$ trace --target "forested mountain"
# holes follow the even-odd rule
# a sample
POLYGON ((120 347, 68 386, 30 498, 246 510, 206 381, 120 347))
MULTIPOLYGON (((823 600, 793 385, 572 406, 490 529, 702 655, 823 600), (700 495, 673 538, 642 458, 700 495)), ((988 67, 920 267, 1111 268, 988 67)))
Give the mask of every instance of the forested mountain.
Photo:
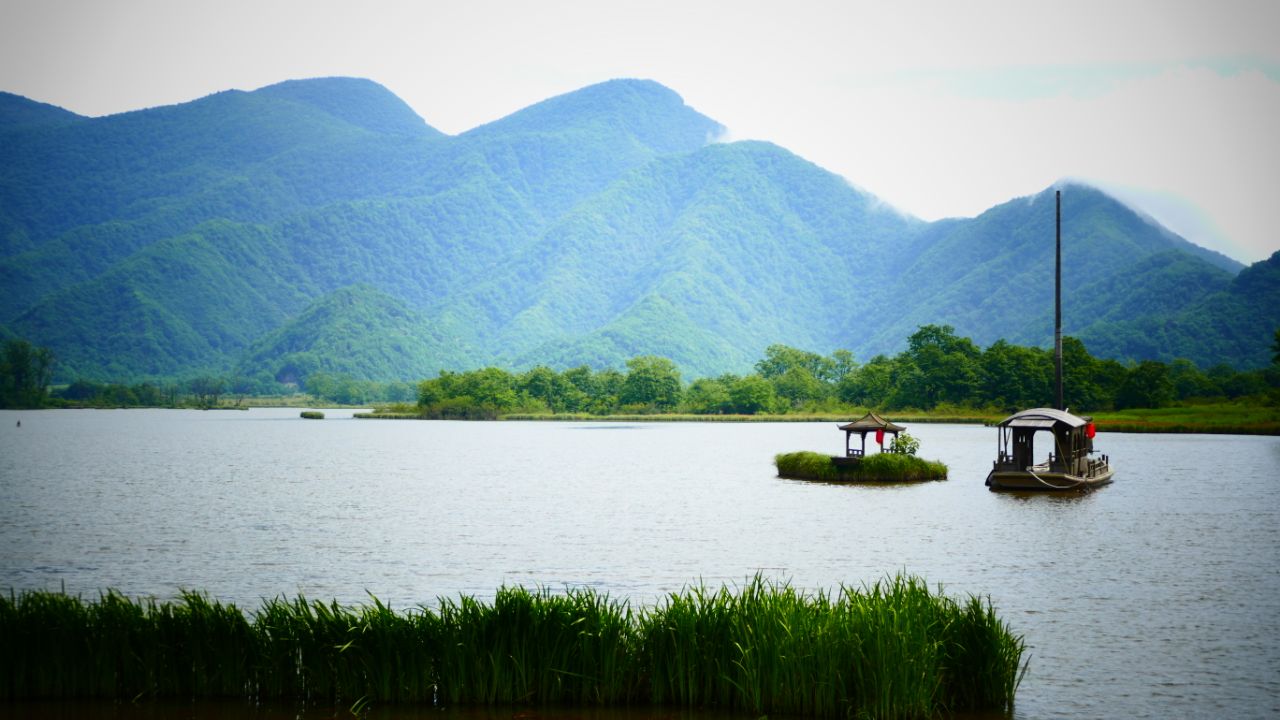
POLYGON ((298 382, 318 372, 383 381, 404 380, 405 368, 412 368, 418 376, 436 375, 439 371, 467 365, 474 351, 455 339, 433 331, 433 321, 403 302, 367 285, 359 285, 337 290, 318 299, 297 316, 253 343, 244 354, 244 359, 236 369, 236 375, 255 378, 265 372, 283 382, 298 382))
POLYGON ((37 102, 8 92, 0 92, 0 132, 7 132, 15 130, 30 129, 64 124, 84 119, 83 117, 53 105, 37 102))
MULTIPOLYGON (((316 371, 380 380, 421 379, 443 368, 586 364, 617 367, 637 354, 668 356, 694 376, 744 370, 774 342, 826 353, 843 346, 862 358, 899 351, 916 326, 943 322, 984 345, 996 340, 1045 345, 1052 336, 1053 189, 1000 205, 975 218, 926 223, 897 213, 848 182, 779 147, 763 142, 716 143, 724 128, 685 105, 676 93, 652 81, 615 80, 558 96, 454 137, 439 133, 386 89, 368 80, 330 78, 285 82, 251 92, 227 91, 184 104, 91 119, 9 94, 0 94, 0 337, 21 337, 54 350, 59 378, 125 379, 234 372, 295 382, 316 371)), ((1190 244, 1098 190, 1071 184, 1063 188, 1065 327, 1099 356, 1131 359, 1187 357, 1202 365, 1264 366, 1280 315, 1278 258, 1247 268, 1190 244)))

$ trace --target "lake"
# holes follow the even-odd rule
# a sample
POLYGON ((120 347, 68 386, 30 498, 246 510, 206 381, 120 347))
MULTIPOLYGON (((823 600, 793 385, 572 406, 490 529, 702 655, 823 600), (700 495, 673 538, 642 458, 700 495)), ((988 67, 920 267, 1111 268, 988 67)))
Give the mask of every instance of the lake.
POLYGON ((990 493, 982 484, 996 450, 996 430, 975 426, 913 423, 908 431, 921 440, 920 456, 949 464, 949 481, 882 487, 823 484, 778 479, 771 464, 774 453, 798 450, 840 452, 845 438, 833 423, 682 423, 434 422, 354 420, 350 411, 327 410, 325 421, 301 420, 296 409, 257 409, 244 412, 160 410, 0 411, 0 589, 64 589, 90 598, 110 587, 132 596, 174 597, 184 587, 251 609, 277 594, 362 604, 372 594, 400 610, 463 594, 490 598, 498 586, 592 587, 643 605, 690 584, 739 585, 757 573, 807 589, 861 586, 900 572, 918 575, 953 596, 984 594, 1028 645, 1030 669, 1019 691, 1015 717, 1275 717, 1280 709, 1280 437, 1100 434, 1095 442, 1117 468, 1116 483, 1084 496, 1019 496, 990 493))

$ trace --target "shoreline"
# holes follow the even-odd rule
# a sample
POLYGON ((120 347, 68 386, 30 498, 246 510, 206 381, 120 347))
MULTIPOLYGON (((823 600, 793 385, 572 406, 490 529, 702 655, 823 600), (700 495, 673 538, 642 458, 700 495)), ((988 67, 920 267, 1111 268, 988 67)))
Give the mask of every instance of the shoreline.
MULTIPOLYGON (((847 422, 850 414, 734 415, 650 414, 589 415, 567 414, 506 414, 490 419, 468 421, 491 422, 515 421, 536 422, 671 423, 692 422, 715 423, 758 423, 847 422)), ((1143 415, 1162 411, 1102 412, 1092 416, 1099 432, 1147 434, 1154 433, 1179 434, 1280 436, 1280 418, 1253 423, 1233 424, 1229 422, 1215 423, 1195 423, 1180 418, 1165 421, 1146 419, 1143 415)), ((892 417, 897 422, 920 424, 964 424, 991 427, 1003 419, 1004 415, 980 415, 938 416, 905 414, 892 417)), ((427 418, 411 413, 375 413, 354 413, 354 419, 377 420, 451 420, 456 418, 427 418)), ((1175 410, 1195 410, 1185 408, 1175 410)))

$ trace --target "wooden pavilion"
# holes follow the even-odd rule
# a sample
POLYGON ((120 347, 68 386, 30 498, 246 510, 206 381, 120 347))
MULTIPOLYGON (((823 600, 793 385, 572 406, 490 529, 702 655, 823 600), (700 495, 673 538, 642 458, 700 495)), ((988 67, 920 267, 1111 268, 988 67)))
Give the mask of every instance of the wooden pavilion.
POLYGON ((880 451, 884 453, 884 434, 891 433, 896 438, 899 432, 903 432, 906 428, 883 418, 874 412, 869 412, 858 420, 838 427, 846 433, 846 459, 858 460, 865 456, 866 446, 866 437, 868 433, 874 432, 876 441, 880 447, 880 451), (861 436, 861 447, 857 449, 851 447, 851 437, 855 432, 861 436))

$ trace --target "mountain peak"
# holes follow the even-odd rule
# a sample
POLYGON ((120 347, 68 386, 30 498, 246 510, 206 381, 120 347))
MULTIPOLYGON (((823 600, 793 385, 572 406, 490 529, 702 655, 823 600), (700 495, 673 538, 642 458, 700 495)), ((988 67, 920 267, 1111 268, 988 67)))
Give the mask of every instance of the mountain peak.
POLYGON ((465 133, 473 136, 536 132, 553 132, 597 126, 625 129, 642 143, 660 153, 686 152, 697 149, 723 134, 723 126, 686 105, 679 94, 655 81, 643 79, 613 79, 550 98, 465 133))
POLYGON ((442 135, 439 131, 425 123, 405 102, 385 87, 369 79, 349 77, 325 77, 284 81, 258 89, 252 94, 299 103, 312 107, 351 124, 379 134, 406 135, 442 135))
POLYGON ((1113 188, 1087 180, 1075 178, 1062 178, 1036 196, 1051 199, 1051 191, 1059 190, 1063 191, 1064 213, 1069 201, 1078 206, 1099 206, 1103 204, 1117 205, 1133 215, 1139 222, 1154 226, 1174 247, 1197 256, 1215 266, 1234 274, 1243 269, 1243 264, 1217 251, 1203 246, 1184 237, 1154 214, 1132 193, 1118 192, 1113 188))

